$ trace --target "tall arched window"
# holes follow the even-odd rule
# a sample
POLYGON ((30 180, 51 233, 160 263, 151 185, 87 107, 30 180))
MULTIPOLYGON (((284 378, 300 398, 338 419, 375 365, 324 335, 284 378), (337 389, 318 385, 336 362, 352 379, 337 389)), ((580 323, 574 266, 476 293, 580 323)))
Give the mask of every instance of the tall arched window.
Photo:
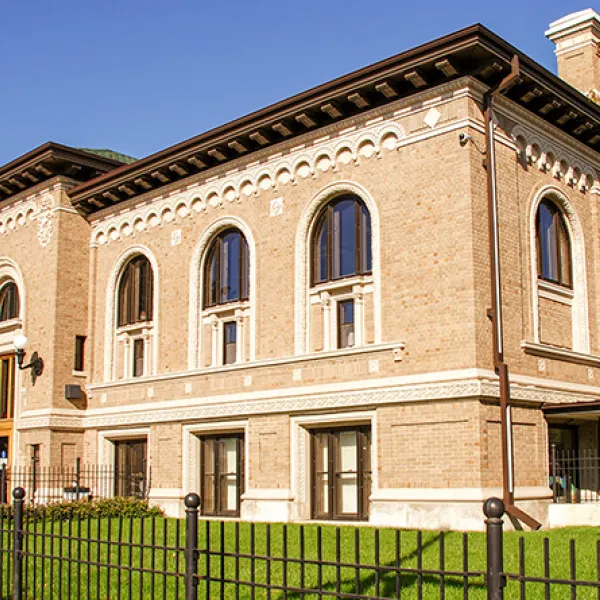
POLYGON ((548 200, 543 200, 539 205, 536 216, 536 233, 538 278, 552 283, 571 288, 572 284, 572 271, 571 248, 568 230, 562 213, 554 203, 548 200))
POLYGON ((125 268, 120 280, 118 294, 118 327, 152 320, 153 300, 153 277, 152 268, 147 258, 142 254, 132 259, 125 268))
POLYGON ((117 338, 122 360, 118 361, 121 366, 120 376, 126 379, 133 377, 139 377, 150 374, 154 331, 153 319, 154 287, 154 275, 152 267, 147 257, 141 254, 133 257, 125 266, 120 277, 117 292, 117 338))
POLYGON ((372 250, 370 213, 361 199, 353 194, 342 194, 327 203, 318 214, 310 239, 310 267, 311 345, 314 350, 322 349, 329 350, 362 346, 370 338, 369 329, 372 324, 365 319, 366 303, 372 308, 372 250))
POLYGON ((362 201, 354 195, 340 197, 326 205, 318 218, 312 240, 312 271, 311 280, 313 285, 329 281, 337 280, 356 275, 370 273, 372 269, 371 232, 371 222, 369 213, 362 201))
POLYGON ((12 281, 7 281, 0 289, 0 322, 7 321, 13 319, 18 318, 19 314, 19 297, 17 285, 12 281))
POLYGON ((237 228, 228 228, 221 231, 211 242, 206 253, 203 268, 203 302, 204 320, 212 332, 204 337, 211 340, 210 349, 204 349, 205 366, 217 366, 238 363, 246 359, 247 352, 245 348, 247 341, 244 331, 248 329, 249 309, 249 255, 246 238, 237 228))
POLYGON ((236 229, 227 229, 219 234, 213 241, 208 250, 204 267, 204 298, 203 303, 205 308, 248 299, 249 290, 248 279, 248 248, 246 240, 241 232, 236 229))

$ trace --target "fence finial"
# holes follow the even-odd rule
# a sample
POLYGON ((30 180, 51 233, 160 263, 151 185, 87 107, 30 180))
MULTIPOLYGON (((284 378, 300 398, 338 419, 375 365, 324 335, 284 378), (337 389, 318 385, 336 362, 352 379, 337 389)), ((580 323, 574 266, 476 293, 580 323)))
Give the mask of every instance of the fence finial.
POLYGON ((496 497, 488 498, 484 503, 483 508, 484 515, 488 518, 498 519, 502 517, 505 511, 505 507, 503 501, 496 497))
POLYGON ((185 496, 184 503, 187 508, 192 509, 197 509, 200 505, 200 498, 198 494, 194 493, 190 493, 185 496))
POLYGON ((13 498, 17 500, 21 500, 25 498, 26 493, 23 487, 18 487, 13 490, 13 498))

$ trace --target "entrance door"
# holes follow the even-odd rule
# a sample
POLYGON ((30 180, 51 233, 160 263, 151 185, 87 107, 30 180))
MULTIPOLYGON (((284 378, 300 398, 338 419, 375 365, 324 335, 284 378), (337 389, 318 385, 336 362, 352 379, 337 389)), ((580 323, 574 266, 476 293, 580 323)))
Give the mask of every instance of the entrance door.
POLYGON ((138 439, 134 440, 115 441, 115 495, 127 497, 144 498, 146 493, 147 443, 147 439, 138 439))

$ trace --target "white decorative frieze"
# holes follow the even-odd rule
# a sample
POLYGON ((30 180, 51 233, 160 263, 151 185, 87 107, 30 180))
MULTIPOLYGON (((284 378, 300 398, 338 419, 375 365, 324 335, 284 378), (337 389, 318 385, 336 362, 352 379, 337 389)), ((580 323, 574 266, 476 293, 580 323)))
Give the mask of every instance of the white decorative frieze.
POLYGON ((583 193, 598 187, 599 183, 599 176, 594 168, 558 143, 554 140, 520 125, 513 127, 511 134, 517 148, 517 152, 528 164, 583 193))
MULTIPOLYGON (((316 178, 321 173, 335 170, 341 165, 356 164, 380 155, 383 151, 392 153, 406 135, 402 125, 391 117, 388 121, 381 121, 343 132, 307 147, 300 147, 283 156, 277 155, 265 163, 255 164, 235 173, 229 173, 163 199, 143 205, 95 224, 91 239, 92 245, 101 245, 129 237, 188 216, 223 207, 230 203, 243 201, 256 196, 261 192, 280 189, 308 178, 316 178)), ((283 213, 283 198, 277 198, 270 202, 270 216, 277 216, 283 213)))

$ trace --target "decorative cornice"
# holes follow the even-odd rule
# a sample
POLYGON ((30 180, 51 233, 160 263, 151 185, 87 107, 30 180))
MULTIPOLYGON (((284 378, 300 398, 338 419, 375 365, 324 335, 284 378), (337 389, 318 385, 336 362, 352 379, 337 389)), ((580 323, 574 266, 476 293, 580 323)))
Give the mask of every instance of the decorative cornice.
MULTIPOLYGON (((418 385, 310 395, 292 397, 259 399, 236 402, 217 402, 210 404, 195 404, 183 407, 154 409, 150 406, 145 410, 139 411, 106 413, 79 417, 62 415, 35 415, 22 417, 17 424, 17 429, 49 428, 58 429, 119 427, 168 422, 183 422, 240 417, 278 413, 292 413, 326 410, 344 410, 411 402, 450 401, 473 398, 494 400, 500 398, 498 381, 472 380, 440 382, 436 384, 418 385)), ((596 398, 596 396, 554 389, 530 386, 523 386, 512 383, 511 388, 511 397, 513 401, 526 403, 541 404, 545 402, 562 403, 585 402, 596 398)))
POLYGON ((91 239, 92 244, 103 245, 174 221, 177 217, 182 218, 211 209, 222 208, 230 203, 249 199, 272 189, 280 190, 284 187, 308 178, 316 178, 319 172, 335 171, 338 165, 355 164, 379 155, 384 151, 394 151, 399 141, 406 136, 403 128, 395 119, 391 119, 366 126, 351 132, 347 131, 309 147, 301 147, 283 156, 279 155, 265 164, 254 163, 241 172, 229 173, 221 179, 208 181, 164 199, 160 199, 125 213, 95 224, 91 239))

